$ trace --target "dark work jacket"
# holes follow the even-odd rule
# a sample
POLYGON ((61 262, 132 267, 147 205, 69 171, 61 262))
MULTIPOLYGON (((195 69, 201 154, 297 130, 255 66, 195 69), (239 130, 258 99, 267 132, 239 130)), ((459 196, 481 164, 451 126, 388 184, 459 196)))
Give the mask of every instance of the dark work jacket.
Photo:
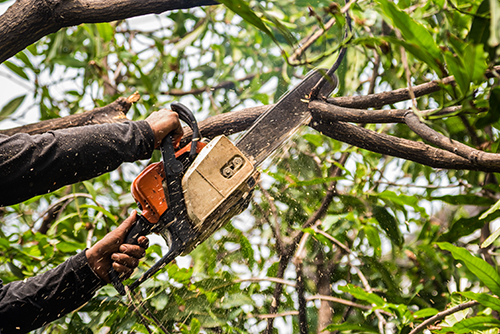
POLYGON ((42 274, 20 281, 16 281, 3 286, 0 281, 0 334, 25 333, 45 325, 80 307, 93 297, 94 293, 100 288, 106 284, 91 270, 84 251, 66 261, 57 267, 42 274))
MULTIPOLYGON (((149 125, 144 121, 86 126, 54 131, 39 135, 17 134, 13 136, 0 136, 0 206, 11 205, 41 194, 53 191, 65 185, 89 179, 115 169, 122 163, 149 158, 154 150, 154 135, 149 125)), ((83 252, 67 260, 56 268, 26 280, 13 282, 3 286, 0 279, 0 334, 17 333, 24 333, 44 325, 74 310, 91 299, 95 292, 105 284, 91 269, 83 252)))
POLYGON ((92 178, 115 169, 124 162, 131 162, 142 159, 150 158, 154 148, 154 134, 146 121, 138 121, 77 127, 52 131, 39 135, 18 134, 11 136, 0 135, 0 207, 19 203, 32 197, 53 191, 63 186, 92 178))

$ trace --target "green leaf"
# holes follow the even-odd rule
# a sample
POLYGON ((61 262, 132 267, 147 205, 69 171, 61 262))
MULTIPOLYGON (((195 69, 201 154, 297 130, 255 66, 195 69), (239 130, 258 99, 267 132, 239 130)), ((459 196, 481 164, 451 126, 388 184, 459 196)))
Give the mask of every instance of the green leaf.
POLYGON ((344 324, 331 324, 326 327, 323 331, 330 331, 328 332, 338 331, 342 332, 343 331, 349 331, 365 333, 379 333, 378 329, 370 327, 366 325, 360 324, 346 323, 342 323, 344 324))
POLYGON ((406 205, 410 206, 416 210, 418 211, 425 212, 425 209, 420 206, 418 198, 415 196, 410 196, 402 194, 396 194, 395 192, 386 190, 375 196, 377 196, 382 199, 387 200, 395 204, 398 204, 402 206, 406 205))
POLYGON ((321 135, 317 134, 304 134, 303 137, 304 139, 316 147, 318 147, 322 146, 323 143, 323 139, 321 135))
POLYGON ((241 246, 241 249, 243 257, 248 260, 250 267, 251 267, 255 264, 254 251, 251 244, 247 238, 240 232, 241 233, 239 236, 238 240, 241 246))
POLYGON ((374 256, 376 257, 380 257, 381 255, 381 242, 378 230, 373 226, 368 224, 363 227, 363 231, 365 232, 366 237, 370 244, 374 249, 374 256))
POLYGON ((413 316, 415 319, 428 317, 433 316, 439 312, 437 309, 431 308, 424 308, 414 313, 413 316))
POLYGON ((444 53, 447 66, 450 73, 454 76, 455 80, 459 87, 463 95, 464 95, 468 92, 470 83, 464 71, 464 67, 461 61, 456 57, 448 51, 444 53))
POLYGON ((500 86, 495 86, 497 87, 492 88, 490 92, 489 101, 488 99, 489 105, 489 109, 487 114, 483 117, 478 119, 474 125, 478 128, 482 128, 488 125, 498 122, 500 118, 500 86))
POLYGON ((199 26, 194 30, 185 36, 180 41, 175 44, 174 49, 180 51, 191 45, 193 42, 197 40, 199 36, 203 33, 206 28, 206 23, 199 26))
POLYGON ((28 75, 24 72, 24 69, 16 65, 10 61, 6 61, 2 64, 4 64, 13 72, 22 78, 26 80, 30 80, 29 79, 28 75))
POLYGON ((500 299, 497 297, 484 293, 476 293, 468 291, 466 292, 459 292, 461 295, 469 299, 478 301, 478 302, 484 306, 500 312, 500 299))
POLYGON ((8 102, 0 111, 0 119, 5 118, 9 116, 17 110, 24 100, 26 96, 27 95, 23 95, 18 97, 17 97, 8 102))
POLYGON ((223 4, 231 10, 237 14, 246 21, 265 33, 279 46, 279 43, 271 31, 267 27, 264 23, 255 13, 244 0, 220 0, 219 2, 223 4))
POLYGON ((81 208, 91 208, 97 211, 101 212, 105 215, 110 219, 116 224, 118 221, 117 217, 115 216, 110 212, 104 208, 96 205, 92 205, 84 204, 79 207, 81 208))
POLYGON ((445 195, 438 197, 433 197, 433 200, 437 200, 454 205, 467 205, 486 206, 491 206, 496 202, 490 198, 481 196, 473 195, 445 195))
POLYGON ((92 197, 94 201, 96 200, 96 196, 97 194, 94 188, 92 183, 88 181, 83 181, 83 183, 85 187, 89 193, 92 197))
POLYGON ((430 54, 428 50, 423 48, 416 44, 409 42, 405 40, 401 40, 388 36, 382 38, 386 40, 389 44, 398 45, 403 47, 410 53, 418 59, 424 62, 440 76, 445 75, 443 68, 443 61, 438 61, 430 54))
POLYGON ((384 15, 390 19, 394 27, 399 29, 406 42, 416 45, 419 49, 424 50, 429 53, 436 62, 442 63, 442 52, 435 42, 432 36, 426 28, 412 19, 410 15, 405 12, 400 10, 395 4, 386 0, 377 0, 384 15))
POLYGON ((468 43, 464 51, 463 59, 464 69, 467 74, 470 81, 475 83, 479 83, 484 77, 484 75, 487 69, 486 53, 484 51, 482 44, 473 45, 468 43))
POLYGON ((327 177, 323 178, 317 178, 309 180, 303 180, 305 181, 298 180, 295 182, 290 184, 289 187, 299 187, 310 186, 320 184, 330 183, 334 181, 341 179, 341 177, 327 177))
POLYGON ((496 229, 494 233, 493 233, 481 244, 481 248, 485 248, 492 244, 500 235, 500 227, 496 229))
MULTIPOLYGON (((453 222, 447 233, 441 235, 438 240, 441 241, 455 242, 461 237, 469 235, 478 229, 485 225, 485 220, 480 220, 479 217, 481 215, 477 215, 469 218, 461 218, 454 222, 453 222)), ((488 216, 488 221, 495 219, 500 216, 500 211, 495 211, 488 216)))
POLYGON ((500 206, 500 200, 498 200, 492 207, 482 214, 479 218, 481 220, 483 220, 493 213, 499 210, 500 206))
POLYGON ((436 333, 447 333, 462 334, 469 333, 473 331, 477 331, 486 330, 494 328, 500 328, 500 320, 496 319, 492 317, 480 316, 475 316, 477 317, 469 318, 465 319, 455 324, 451 327, 444 327, 440 330, 434 331, 436 333))
POLYGON ((85 248, 85 245, 80 243, 75 242, 61 241, 56 246, 56 248, 60 251, 64 253, 72 253, 78 251, 76 250, 81 250, 85 248))
POLYGON ((403 243, 403 238, 400 231, 399 226, 396 219, 384 208, 379 206, 374 206, 372 210, 374 216, 380 225, 382 229, 393 243, 399 247, 401 247, 403 243))
POLYGON ((20 279, 24 279, 25 277, 22 270, 11 262, 10 261, 6 263, 8 264, 9 269, 12 273, 14 275, 18 278, 20 279))
POLYGON ((99 35, 101 36, 105 43, 110 41, 113 39, 114 35, 114 30, 110 23, 105 22, 103 23, 97 23, 96 25, 99 35))
POLYGON ((490 266, 487 262, 470 254, 470 252, 463 248, 456 247, 448 243, 442 242, 437 244, 441 249, 449 251, 456 260, 462 261, 473 274, 477 276, 482 283, 490 289, 490 291, 496 295, 500 295, 500 276, 494 268, 490 266))
POLYGON ((167 270, 169 277, 182 284, 186 284, 190 283, 191 278, 193 274, 193 268, 179 268, 176 264, 172 263, 171 263, 167 265, 167 270))
POLYGON ((371 304, 371 305, 382 306, 385 304, 385 301, 379 296, 373 293, 369 293, 364 290, 360 287, 350 284, 349 284, 345 286, 339 286, 338 288, 342 291, 350 294, 357 299, 365 301, 371 304))
POLYGON ((196 318, 192 318, 190 322, 190 333, 193 334, 199 334, 201 328, 201 324, 199 320, 196 318))
POLYGON ((480 44, 487 45, 488 40, 490 35, 490 29, 489 31, 490 24, 490 20, 482 15, 488 14, 490 10, 489 4, 490 0, 483 0, 477 11, 475 16, 472 22, 471 28, 468 34, 466 39, 476 44, 480 44))

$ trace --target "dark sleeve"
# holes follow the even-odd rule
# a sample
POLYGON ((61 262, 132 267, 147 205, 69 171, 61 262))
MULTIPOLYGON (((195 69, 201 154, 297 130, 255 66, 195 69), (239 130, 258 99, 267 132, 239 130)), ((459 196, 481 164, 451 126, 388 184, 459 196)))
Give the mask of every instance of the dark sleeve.
POLYGON ((91 270, 84 251, 72 257, 59 266, 40 275, 21 281, 12 282, 4 286, 0 285, 0 334, 19 333, 25 333, 51 322, 76 309, 91 299, 96 291, 106 284, 91 270))
POLYGON ((17 134, 13 136, 0 136, 0 206, 11 205, 28 199, 34 196, 50 192, 63 186, 92 178, 115 169, 124 162, 132 162, 137 160, 150 158, 154 148, 154 135, 148 123, 143 121, 93 125, 52 131, 39 135, 17 134))

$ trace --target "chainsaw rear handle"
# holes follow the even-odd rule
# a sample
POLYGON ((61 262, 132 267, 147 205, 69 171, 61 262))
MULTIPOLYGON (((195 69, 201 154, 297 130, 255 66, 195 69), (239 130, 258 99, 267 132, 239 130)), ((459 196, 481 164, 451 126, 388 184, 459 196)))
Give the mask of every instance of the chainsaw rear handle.
MULTIPOLYGON (((164 213, 157 223, 150 223, 143 215, 139 215, 137 220, 128 234, 125 239, 126 244, 138 245, 138 238, 141 236, 146 236, 154 232, 160 232, 164 229, 160 225, 168 223, 172 221, 176 213, 185 216, 185 205, 180 182, 180 175, 183 170, 183 166, 181 162, 175 159, 175 154, 172 135, 168 134, 163 140, 160 147, 168 186, 169 186, 169 193, 165 195, 168 205, 171 209, 164 213), (170 190, 171 185, 174 188, 172 194, 170 190), (171 179, 176 179, 176 182, 172 182, 171 179), (168 218, 163 216, 172 216, 168 218)), ((178 113, 180 119, 184 122, 191 128, 193 132, 189 157, 191 161, 195 158, 197 148, 197 144, 200 140, 200 133, 196 119, 191 111, 186 107, 180 103, 175 102, 171 104, 171 109, 178 113)), ((110 279, 113 285, 120 295, 125 295, 126 291, 116 271, 111 267, 109 274, 110 279)), ((169 262, 178 255, 177 245, 170 245, 169 257, 173 257, 169 262)))
MULTIPOLYGON (((138 218, 127 235, 124 242, 126 244, 138 245, 138 238, 142 236, 147 236, 157 229, 162 222, 162 218, 156 223, 150 223, 144 216, 139 214, 138 218)), ((125 288, 117 272, 111 266, 109 273, 109 277, 114 287, 120 295, 124 296, 126 293, 125 288)), ((173 145, 173 137, 169 134, 163 139, 161 149, 164 161, 165 161, 165 152, 174 152, 173 145)), ((165 172, 168 173, 172 171, 182 170, 182 163, 176 160, 174 155, 175 163, 169 162, 165 167, 165 172)), ((171 207, 170 200, 167 206, 171 207)))

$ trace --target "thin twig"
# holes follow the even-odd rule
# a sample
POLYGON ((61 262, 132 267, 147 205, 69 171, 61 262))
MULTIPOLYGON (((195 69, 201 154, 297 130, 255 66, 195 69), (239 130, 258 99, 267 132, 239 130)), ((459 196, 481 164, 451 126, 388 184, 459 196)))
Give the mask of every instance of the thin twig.
MULTIPOLYGON (((412 87, 411 78, 411 74, 408 63, 407 56, 406 52, 403 46, 400 47, 401 56, 401 60, 405 71, 406 79, 408 87, 408 91, 411 98, 412 104, 415 109, 417 108, 417 104, 415 94, 412 87)), ((402 39, 401 31, 397 30, 396 31, 396 36, 400 39, 402 39)))
POLYGON ((283 279, 272 277, 265 277, 261 278, 257 277, 250 277, 252 278, 241 279, 237 279, 233 281, 234 283, 253 282, 265 282, 267 281, 277 283, 284 285, 290 286, 295 288, 296 286, 295 282, 283 279))
MULTIPOLYGON (((358 275, 358 276, 361 280, 365 290, 369 293, 372 293, 373 291, 367 279, 360 269, 356 266, 352 266, 356 271, 358 275)), ((378 320, 378 327, 380 334, 384 334, 384 329, 386 322, 385 318, 382 316, 381 311, 377 309, 378 310, 374 310, 374 314, 375 314, 378 320)), ((372 304, 372 306, 377 306, 374 304, 372 304)))
POLYGON ((297 311, 288 311, 288 312, 268 314, 263 314, 255 316, 256 318, 265 319, 272 319, 280 317, 291 316, 289 315, 295 316, 293 315, 297 315, 300 313, 297 311))
POLYGON ((304 280, 303 263, 301 259, 299 262, 298 260, 296 265, 297 285, 297 289, 296 289, 298 301, 298 307, 299 315, 298 313, 300 334, 308 334, 307 307, 307 301, 305 297, 305 284, 304 280))
MULTIPOLYGON (((330 296, 322 295, 313 295, 313 296, 306 297, 307 301, 318 300, 325 300, 344 305, 348 306, 365 310, 371 310, 373 306, 364 305, 352 302, 352 301, 330 296)), ((392 316, 392 314, 385 311, 380 312, 389 316, 392 316)))
POLYGON ((337 239, 324 231, 319 229, 315 226, 311 228, 313 229, 315 233, 319 234, 325 237, 331 241, 336 245, 344 250, 346 253, 351 254, 352 254, 352 251, 350 249, 337 239))
POLYGON ((379 75, 378 71, 379 65, 380 67, 381 58, 377 52, 374 52, 374 56, 375 58, 373 72, 369 82, 368 94, 373 94, 375 89, 376 79, 377 79, 379 75))
POLYGON ((457 312, 474 306, 479 304, 479 302, 475 301, 470 301, 463 304, 461 304, 446 310, 438 313, 430 318, 426 320, 409 332, 409 334, 416 334, 422 331, 430 325, 434 324, 437 321, 443 319, 447 316, 457 312))
MULTIPOLYGON (((348 48, 344 45, 340 50, 339 54, 335 62, 331 68, 327 71, 326 75, 321 78, 318 82, 312 89, 310 93, 310 100, 313 101, 317 99, 321 89, 329 79, 333 77, 334 74, 342 62, 344 58, 348 48)), ((346 43, 352 30, 351 18, 347 11, 348 11, 349 7, 349 0, 345 0, 346 2, 346 12, 344 12, 346 20, 346 26, 343 43, 346 43)))
POLYGON ((319 38, 335 24, 336 20, 336 18, 332 18, 324 25, 324 29, 319 30, 315 32, 309 37, 307 38, 305 43, 304 44, 299 46, 295 51, 288 59, 288 63, 293 66, 294 65, 298 65, 298 63, 296 63, 297 59, 301 57, 308 48, 319 38))

